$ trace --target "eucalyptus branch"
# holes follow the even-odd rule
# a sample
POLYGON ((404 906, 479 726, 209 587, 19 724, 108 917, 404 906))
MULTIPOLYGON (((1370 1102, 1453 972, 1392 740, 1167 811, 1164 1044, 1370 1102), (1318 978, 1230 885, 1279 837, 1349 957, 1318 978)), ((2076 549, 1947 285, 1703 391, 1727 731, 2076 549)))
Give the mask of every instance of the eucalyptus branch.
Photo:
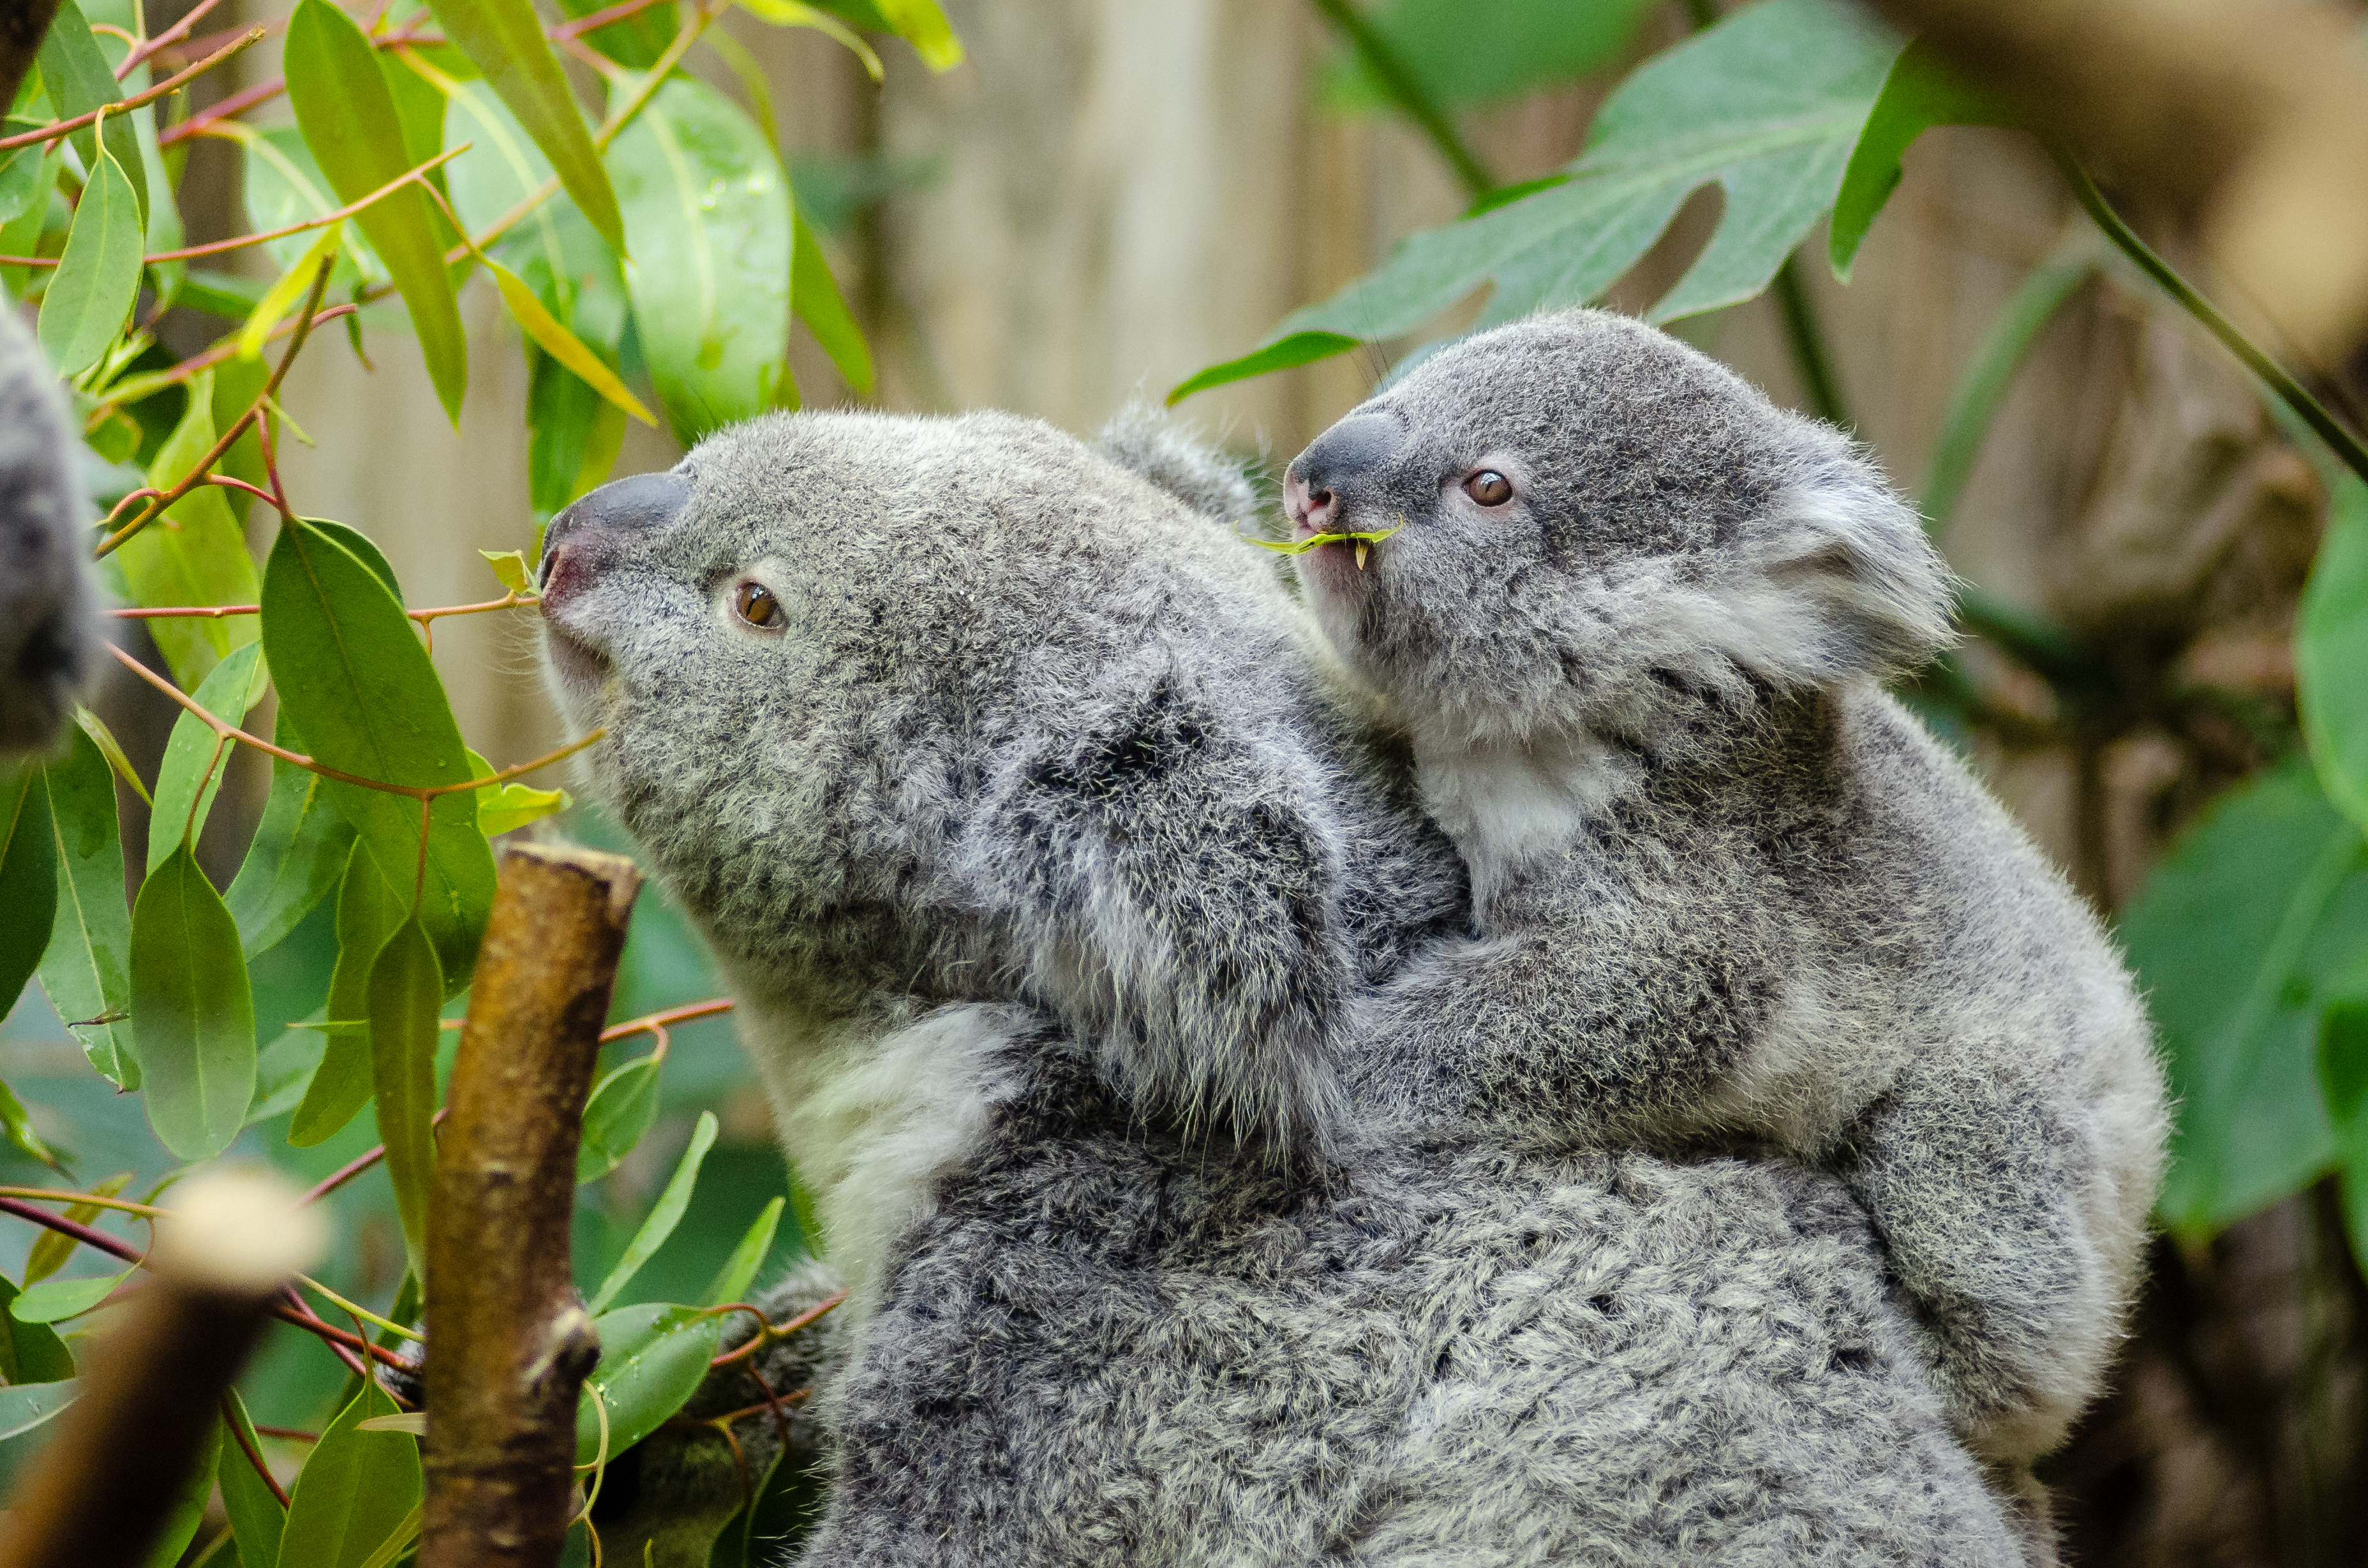
POLYGON ((177 91, 189 81, 223 63, 267 37, 264 28, 255 28, 209 56, 162 82, 118 102, 108 103, 97 109, 11 136, 0 137, 0 150, 51 142, 96 122, 103 114, 131 110, 177 91))
MULTIPOLYGON (((237 355, 240 347, 235 334, 207 349, 162 370, 127 378, 106 389, 99 413, 138 402, 171 385, 180 383, 237 355)), ((359 307, 351 303, 342 303, 323 309, 311 318, 310 324, 317 325, 357 313, 359 307)), ((292 316, 269 330, 267 340, 276 340, 298 329, 300 319, 292 316)))
MULTIPOLYGON (((254 604, 145 608, 132 607, 113 608, 109 613, 119 619, 211 619, 260 614, 261 606, 254 604)), ((406 617, 423 624, 446 617, 487 613, 516 608, 536 608, 541 603, 539 595, 512 592, 501 598, 468 604, 405 610, 406 617)), ((211 476, 211 483, 239 490, 278 506, 278 498, 256 486, 226 476, 211 476)), ((141 497, 142 492, 135 492, 127 500, 141 497)))
POLYGON ((2301 383, 2224 316, 2207 299, 2135 233, 2061 142, 2048 139, 2048 150, 2082 208, 2113 244, 2260 379, 2358 475, 2368 480, 2368 444, 2331 415, 2301 383))
MULTIPOLYGON (((116 78, 120 83, 152 56, 187 38, 195 26, 221 4, 222 0, 199 0, 178 21, 165 30, 137 44, 116 69, 116 78)), ((268 28, 257 27, 252 35, 257 38, 268 35, 268 28)))
POLYGON ((1475 154, 1390 43, 1349 0, 1312 0, 1315 6, 1350 42, 1374 77, 1402 110, 1417 124, 1475 201, 1497 188, 1498 182, 1475 154))
POLYGON ((282 1508, 290 1506, 291 1500, 288 1492, 280 1484, 248 1433, 245 1425, 235 1418, 231 1395, 226 1392, 221 1403, 224 1427, 232 1436, 256 1473, 262 1479, 282 1508))

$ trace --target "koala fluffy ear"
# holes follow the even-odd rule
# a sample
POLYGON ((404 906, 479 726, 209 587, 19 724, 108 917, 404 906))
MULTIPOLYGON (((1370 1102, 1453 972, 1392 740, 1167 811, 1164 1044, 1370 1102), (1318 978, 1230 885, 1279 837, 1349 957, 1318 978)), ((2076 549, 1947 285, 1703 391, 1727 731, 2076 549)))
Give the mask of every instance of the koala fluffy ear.
POLYGON ((1336 903, 1344 857, 1326 806, 1328 772, 1281 733, 1245 733, 1256 722, 1225 706, 1201 700, 1171 678, 1029 749, 991 790, 990 822, 966 835, 972 879, 1015 936, 1029 991, 1094 1041, 1105 1078, 1144 1115, 1193 1131, 1219 1130, 1277 1152, 1326 1153, 1344 1111, 1335 1051, 1355 971, 1336 903))
POLYGON ((1253 530, 1264 516, 1258 494, 1242 469, 1221 449, 1200 439, 1193 428, 1140 398, 1127 404, 1104 426, 1089 444, 1099 454, 1145 479, 1195 510, 1238 530, 1253 530))
POLYGON ((1861 675, 1886 677, 1922 664, 1951 642, 1952 577, 1918 517, 1871 465, 1848 451, 1819 452, 1779 495, 1750 549, 1756 574, 1808 612, 1809 626, 1796 629, 1793 647, 1770 654, 1770 673, 1791 684, 1820 684, 1861 675))

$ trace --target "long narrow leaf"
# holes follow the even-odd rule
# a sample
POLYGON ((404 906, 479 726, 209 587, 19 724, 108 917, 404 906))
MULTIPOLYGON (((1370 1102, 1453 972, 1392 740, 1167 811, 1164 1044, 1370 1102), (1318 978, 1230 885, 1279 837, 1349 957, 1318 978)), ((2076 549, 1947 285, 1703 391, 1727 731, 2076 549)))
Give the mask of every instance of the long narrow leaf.
POLYGON ((740 1301, 771 1248, 787 1199, 778 1196, 768 1201, 700 1298, 705 1305, 721 1305, 740 1301))
POLYGON ((298 305, 312 285, 321 266, 334 256, 343 244, 344 223, 338 222, 326 225, 304 253, 266 290, 245 320, 238 338, 238 353, 242 359, 258 360, 272 327, 298 305))
POLYGON ((2294 645, 2300 710, 2313 759, 2327 792, 2356 823, 2368 827, 2368 484, 2348 474, 2336 483, 2326 535, 2303 597, 2294 645))
POLYGON ((619 1261, 586 1307, 596 1315, 611 1303, 669 1237, 687 1209, 702 1161, 715 1141, 719 1122, 712 1112, 701 1112, 689 1145, 665 1189, 619 1261))
POLYGON ((89 732, 77 727, 63 756, 44 769, 58 874, 56 915, 48 948, 41 956, 39 976, 51 1004, 68 1025, 96 1069, 120 1090, 137 1089, 142 1082, 129 1019, 131 998, 129 968, 131 931, 113 772, 89 732))
POLYGON ((856 392, 868 393, 873 388, 874 366, 860 327, 838 289, 811 226, 801 212, 794 215, 794 255, 791 270, 791 308, 796 316, 804 323, 848 383, 856 392))
POLYGON ((11 1006, 39 965, 51 937, 58 883, 55 842, 41 769, 22 764, 0 776, 0 1007, 11 1006))
POLYGON ((288 1513, 247 1458, 248 1448, 260 1454, 260 1443, 236 1389, 227 1391, 228 1420, 235 1428, 226 1429, 216 1471, 225 1510, 243 1564, 272 1565, 278 1562, 288 1513))
POLYGON ((429 0, 429 7, 451 39, 478 68, 552 165, 567 192, 596 230, 619 252, 625 250, 624 233, 616 198, 559 64, 544 37, 541 21, 527 0, 429 0))
POLYGON ((393 1401, 372 1382, 363 1388, 324 1433, 294 1485, 279 1558, 289 1568, 360 1568, 387 1539, 399 1531, 422 1498, 423 1483, 417 1440, 404 1433, 359 1430, 363 1420, 397 1413, 393 1401))
POLYGON ((432 1124, 436 1105, 435 1062, 443 988, 433 946, 416 916, 396 926, 371 965, 368 986, 369 1034, 378 1126, 415 1278, 425 1278, 426 1225, 434 1155, 432 1124))
POLYGON ((40 344, 62 375, 76 376, 97 363, 122 329, 136 299, 145 244, 137 193, 122 165, 103 151, 75 210, 63 255, 42 300, 38 324, 40 344))
POLYGON ((328 991, 324 1050, 291 1119, 287 1140, 295 1147, 310 1147, 332 1136, 370 1101, 375 1088, 369 1028, 370 978, 378 954, 405 916, 404 902, 390 889, 367 848, 358 843, 351 849, 339 892, 336 918, 338 954, 328 991))
MULTIPOLYGON (((239 870, 225 893, 225 902, 241 931, 242 947, 250 959, 278 945, 337 883, 348 860, 355 836, 351 825, 326 798, 322 778, 312 771, 275 758, 272 783, 262 816, 239 870)), ((279 715, 275 739, 281 747, 302 754, 306 750, 300 731, 285 712, 279 715)))
MULTIPOLYGON (((59 0, 54 19, 40 43, 39 61, 42 82, 54 110, 60 117, 74 117, 121 100, 124 93, 76 0, 59 0)), ((144 231, 148 199, 143 165, 129 115, 109 114, 100 127, 83 127, 69 138, 85 170, 94 167, 101 142, 131 179, 144 231)))
POLYGON ((166 1148, 182 1159, 206 1159, 225 1149, 243 1125, 256 1082, 256 1046, 248 978, 234 924, 185 843, 160 863, 143 883, 133 913, 131 954, 133 1026, 144 1079, 143 1097, 152 1127, 166 1148))
MULTIPOLYGON (((231 743, 221 739, 193 713, 184 710, 177 715, 159 768, 151 823, 147 869, 151 871, 185 839, 194 846, 222 784, 231 743)), ((235 650, 211 673, 192 695, 207 710, 235 723, 262 698, 268 680, 259 643, 250 642, 235 650)))
POLYGON ((483 259, 515 320, 537 346, 597 391, 600 395, 645 425, 655 426, 655 418, 609 368, 560 323, 519 278, 499 263, 486 257, 483 259))
MULTIPOLYGON (((255 603, 259 581, 243 531, 222 489, 200 483, 165 512, 163 517, 128 540, 115 554, 134 603, 149 608, 255 603)), ((149 620, 148 628, 176 682, 192 692, 231 650, 256 640, 261 632, 252 615, 217 618, 164 618, 149 620)), ((161 491, 178 487, 217 441, 212 412, 214 370, 191 378, 185 413, 149 465, 148 483, 161 491)))

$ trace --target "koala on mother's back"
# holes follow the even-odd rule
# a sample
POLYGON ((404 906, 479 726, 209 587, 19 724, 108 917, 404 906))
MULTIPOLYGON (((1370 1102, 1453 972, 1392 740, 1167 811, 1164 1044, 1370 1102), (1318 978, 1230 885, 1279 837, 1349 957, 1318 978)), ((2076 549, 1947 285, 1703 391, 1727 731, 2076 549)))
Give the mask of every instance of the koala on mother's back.
POLYGON ((608 727, 588 774, 714 947, 740 1000, 739 1028, 851 1297, 816 1404, 830 1441, 829 1500, 803 1552, 814 1563, 2014 1563, 2050 1556, 2038 1524, 1955 1441, 1862 1215, 1838 1181, 1788 1165, 1583 1150, 1540 1153, 1453 1130, 1414 1139, 1382 1120, 1395 1042, 1358 1032, 1361 999, 1470 922, 1457 856, 1412 804, 1404 761, 1376 746, 1311 628, 1269 571, 1206 515, 1241 497, 1173 441, 1124 447, 1166 489, 1042 425, 1007 416, 771 415, 705 440, 674 471, 608 485, 554 522, 543 567, 552 665, 573 720, 608 727))

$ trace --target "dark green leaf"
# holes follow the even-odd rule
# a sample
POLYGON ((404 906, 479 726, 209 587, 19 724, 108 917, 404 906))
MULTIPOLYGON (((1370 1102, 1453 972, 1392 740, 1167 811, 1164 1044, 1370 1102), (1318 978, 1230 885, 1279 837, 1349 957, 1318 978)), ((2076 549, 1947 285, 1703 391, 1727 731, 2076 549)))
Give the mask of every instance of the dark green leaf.
POLYGON ((250 1126, 292 1111, 299 1106, 318 1072, 328 1044, 325 1029, 293 1027, 258 1051, 256 1096, 246 1119, 250 1126))
MULTIPOLYGON (((1354 343, 1406 334, 1492 279, 1497 288, 1479 323, 1484 326, 1596 299, 1651 247, 1691 192, 1714 181, 1725 194, 1718 224, 1702 254, 1649 314, 1662 322, 1734 303, 1758 294, 1832 201, 1847 163, 1900 45, 1857 9, 1832 0, 1761 0, 1660 55, 1630 75, 1596 118, 1586 153, 1569 167, 1570 179, 1440 228, 1412 234, 1383 267, 1281 323, 1262 347, 1318 332, 1354 343)), ((1301 363, 1323 340, 1303 338, 1301 363)))
POLYGON ((302 1148, 319 1143, 341 1129, 370 1098, 374 1090, 369 1032, 369 983, 374 960, 389 937, 405 919, 404 903, 387 884, 366 848, 357 843, 349 853, 336 907, 338 954, 326 1001, 325 1050, 290 1122, 288 1141, 302 1148))
POLYGON ((357 1430, 361 1420, 397 1414, 393 1402, 373 1383, 362 1389, 328 1427, 294 1484, 279 1561, 293 1568, 358 1568, 401 1526, 422 1497, 423 1484, 416 1440, 405 1433, 357 1430))
MULTIPOLYGON (((1383 0, 1366 12, 1369 22, 1433 103, 1448 107, 1492 102, 1614 64, 1653 7, 1652 0, 1496 0, 1476 6, 1467 0, 1383 0)), ((1372 109, 1391 108, 1395 99, 1353 45, 1344 45, 1328 66, 1324 83, 1327 98, 1338 107, 1372 109)))
POLYGON ((630 1061, 609 1073, 595 1088, 586 1107, 577 1170, 579 1184, 602 1177, 622 1162, 654 1123, 658 1107, 662 1061, 653 1053, 630 1061))
MULTIPOLYGON (((233 743, 217 737, 211 728, 185 709, 177 715, 160 766, 154 797, 147 868, 151 871, 186 840, 194 846, 219 792, 233 743)), ((259 642, 250 642, 235 649, 211 672, 192 695, 200 707, 233 723, 241 723, 246 711, 260 701, 269 680, 259 642)))
MULTIPOLYGON (((17 1321, 11 1312, 0 1310, 0 1375, 8 1385, 55 1384, 72 1380, 77 1372, 72 1357, 57 1334, 44 1324, 17 1321)), ((0 1309, 12 1306, 22 1291, 12 1282, 0 1278, 0 1309)))
POLYGON ((576 206, 614 249, 624 250, 625 242, 616 198, 558 62, 543 35, 541 22, 528 0, 430 0, 430 8, 453 42, 465 51, 550 161, 576 206))
POLYGON ((1902 155, 1924 130, 1937 125, 2015 123, 2015 119, 2000 101, 1954 73, 1930 46, 1919 40, 1902 52, 1893 65, 1850 156, 1835 200, 1828 238, 1831 264, 1836 276, 1846 280, 1865 234, 1900 181, 1902 155))
POLYGON ((2331 798, 2359 824, 2368 824, 2368 484, 2348 473, 2334 485, 2327 528, 2299 608, 2294 646, 2299 710, 2320 781, 2331 798))
MULTIPOLYGON (((174 1568, 182 1559, 201 1525, 206 1506, 213 1488, 223 1440, 223 1425, 217 1417, 198 1451, 188 1474, 177 1479, 174 1498, 144 1560, 146 1568, 174 1568)), ((152 1484, 163 1484, 174 1478, 156 1475, 149 1478, 152 1484)))
POLYGON ((795 251, 791 270, 791 307, 797 317, 804 323, 850 386, 860 393, 871 392, 875 369, 862 332, 840 293, 813 230, 803 214, 793 213, 795 251))
MULTIPOLYGON (((326 0, 299 0, 288 27, 284 53, 289 95, 305 142, 341 202, 356 202, 404 174, 409 167, 402 123, 375 49, 360 28, 326 0)), ((449 415, 457 422, 467 376, 465 339, 430 199, 416 187, 401 189, 361 211, 355 219, 403 293, 433 383, 449 415)))
POLYGON ((611 1460, 655 1429, 689 1398, 704 1377, 720 1342, 721 1322, 691 1306, 647 1302, 607 1313, 595 1320, 602 1358, 586 1381, 587 1391, 578 1409, 576 1464, 590 1464, 600 1450, 601 1425, 595 1397, 606 1407, 609 1456, 611 1460))
POLYGON ((40 964, 51 936, 57 892, 56 849, 41 769, 27 763, 0 773, 0 1010, 12 1006, 40 964))
POLYGON ((23 1324, 50 1324, 77 1316, 95 1309, 136 1270, 128 1267, 114 1274, 97 1278, 50 1278, 24 1290, 8 1304, 9 1316, 23 1324))
POLYGON ((44 769, 58 866, 56 920, 39 971, 44 991, 100 1074, 127 1092, 141 1085, 130 1019, 131 992, 128 969, 131 926, 119 825, 114 775, 93 736, 77 725, 63 756, 44 769))
POLYGON ((16 1384, 0 1389, 0 1440, 14 1437, 47 1422, 72 1403, 80 1390, 74 1381, 49 1381, 16 1384))
MULTIPOLYGON (((225 894, 225 902, 241 931, 243 949, 250 959, 278 945, 339 881, 356 839, 352 826, 326 797, 324 779, 312 771, 275 758, 271 790, 245 858, 225 894)), ((285 713, 280 714, 274 739, 281 747, 302 754, 306 751, 300 733, 285 713)))
POLYGON ((437 1099, 435 1067, 443 986, 433 946, 416 916, 399 924, 373 961, 368 985, 369 1031, 378 1127, 415 1276, 425 1277, 426 1215, 432 1181, 434 1152, 432 1123, 437 1099))
POLYGON ((612 1303, 669 1237, 687 1210, 703 1159, 714 1142, 719 1124, 712 1112, 701 1111, 689 1143, 667 1184, 620 1260, 586 1304, 586 1310, 598 1313, 612 1303))
POLYGON ((679 77, 669 80, 608 151, 608 165, 620 199, 632 255, 626 272, 635 318, 655 383, 677 433, 684 441, 771 407, 782 382, 789 325, 793 229, 788 187, 774 150, 738 108, 700 83, 679 77))
POLYGON ((713 1306, 739 1301, 771 1248, 787 1199, 778 1196, 769 1200, 701 1295, 701 1304, 713 1306))
POLYGON ((41 347, 62 376, 76 376, 97 363, 124 327, 136 298, 144 251, 144 239, 135 188, 113 156, 103 153, 77 205, 64 251, 41 302, 37 331, 41 347))
POLYGON ((288 1512, 255 1469, 246 1450, 263 1451, 245 1408, 235 1388, 227 1392, 228 1419, 236 1423, 237 1432, 225 1430, 217 1470, 224 1507, 243 1563, 249 1568, 272 1568, 278 1562, 288 1512))
MULTIPOLYGON (((0 153, 0 225, 11 222, 40 202, 45 202, 51 186, 41 176, 54 171, 46 157, 44 144, 36 142, 0 153)), ((13 136, 39 127, 33 122, 11 119, 6 121, 6 134, 13 136)))
MULTIPOLYGON (((220 487, 200 483, 110 557, 120 564, 133 602, 149 608, 256 603, 259 581, 241 527, 220 487)), ((216 618, 165 618, 148 620, 148 630, 181 687, 193 691, 233 649, 256 642, 261 633, 253 615, 216 618)), ((149 466, 148 483, 167 492, 183 481, 217 441, 212 397, 215 371, 193 377, 185 413, 149 466)))
MULTIPOLYGON (((9 1142, 23 1153, 56 1170, 64 1168, 55 1153, 47 1145, 32 1124, 26 1107, 9 1085, 0 1082, 0 1127, 9 1142)), ((0 882, 6 882, 5 874, 0 874, 0 882)))
POLYGON ((2337 1156, 2333 1135, 2316 1084, 2317 987, 2368 938, 2368 877, 2362 833, 2327 801, 2305 766, 2289 765, 2234 790, 2178 839, 2122 924, 2122 935, 2160 1028, 2179 1117, 2159 1212, 2175 1233, 2202 1237, 2317 1178, 2337 1156))
MULTIPOLYGON (((358 777, 417 787, 466 782, 474 775, 436 671, 398 600, 368 563, 331 532, 307 520, 284 525, 270 555, 263 594, 263 636, 284 708, 307 739, 318 762, 358 777)), ((446 983, 455 993, 468 982, 495 882, 491 853, 477 824, 473 792, 461 790, 435 798, 427 818, 426 883, 418 912, 434 944, 446 983)), ((417 800, 330 779, 325 791, 354 827, 391 887, 407 898, 420 875, 421 812, 417 800)))
MULTIPOLYGON (((123 94, 111 67, 75 0, 60 0, 52 24, 40 45, 39 61, 42 81, 53 109, 60 118, 75 117, 121 100, 123 94)), ((130 117, 109 114, 101 129, 84 127, 68 137, 85 170, 95 166, 101 135, 108 150, 131 179, 144 230, 147 200, 144 171, 130 117)))
POLYGON ((255 1087, 256 1044, 247 974, 234 923, 185 844, 162 861, 142 884, 132 918, 131 960, 132 1021, 144 1078, 144 1098, 150 1124, 167 1149, 183 1160, 208 1158, 226 1148, 242 1127, 255 1087))

